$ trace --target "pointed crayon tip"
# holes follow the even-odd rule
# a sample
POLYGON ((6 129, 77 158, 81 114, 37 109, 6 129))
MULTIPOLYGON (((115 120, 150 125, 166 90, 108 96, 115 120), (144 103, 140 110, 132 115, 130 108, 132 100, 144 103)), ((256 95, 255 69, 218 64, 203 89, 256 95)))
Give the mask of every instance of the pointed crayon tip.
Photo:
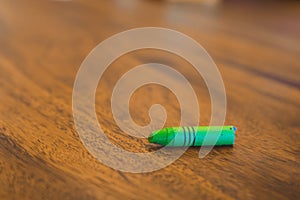
POLYGON ((162 130, 153 131, 148 137, 148 141, 151 143, 154 143, 161 144, 162 141, 165 141, 166 133, 164 129, 160 129, 162 130))
POLYGON ((155 142, 154 141, 154 138, 155 132, 151 133, 148 137, 148 141, 151 143, 155 142))

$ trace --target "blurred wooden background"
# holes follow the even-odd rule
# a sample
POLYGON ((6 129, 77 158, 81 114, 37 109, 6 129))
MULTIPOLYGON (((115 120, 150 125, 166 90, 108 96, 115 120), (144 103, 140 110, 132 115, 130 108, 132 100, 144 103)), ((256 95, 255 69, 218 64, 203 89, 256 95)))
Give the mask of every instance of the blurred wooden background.
MULTIPOLYGON (((220 4, 172 3, 165 1, 118 1, 79 0, 65 1, 34 0, 22 1, 1 0, 0 5, 0 199, 192 199, 297 199, 300 195, 300 126, 299 122, 300 108, 300 45, 300 4, 296 1, 270 1, 262 2, 214 1, 220 4), (205 47, 220 69, 226 89, 228 102, 226 124, 235 125, 239 128, 235 147, 215 148, 209 155, 202 159, 198 159, 199 148, 191 148, 179 159, 167 167, 155 172, 140 174, 134 174, 118 172, 98 162, 83 146, 75 129, 72 114, 72 89, 76 73, 82 61, 97 44, 112 35, 131 28, 147 26, 165 27, 180 31, 192 37, 205 47)), ((127 150, 138 152, 147 152, 146 140, 134 140, 118 129, 112 117, 109 101, 113 86, 121 75, 136 65, 155 60, 173 67, 186 76, 198 94, 201 113, 201 124, 208 124, 210 119, 210 99, 205 85, 200 76, 192 72, 192 67, 184 60, 168 53, 146 50, 131 53, 120 58, 107 70, 105 78, 100 81, 96 99, 96 107, 99 120, 110 139, 127 150)), ((178 103, 174 95, 165 88, 153 84, 140 89, 133 95, 130 108, 133 118, 138 124, 145 125, 149 123, 148 110, 153 103, 159 103, 165 106, 168 113, 167 126, 178 126, 180 113, 178 103)))

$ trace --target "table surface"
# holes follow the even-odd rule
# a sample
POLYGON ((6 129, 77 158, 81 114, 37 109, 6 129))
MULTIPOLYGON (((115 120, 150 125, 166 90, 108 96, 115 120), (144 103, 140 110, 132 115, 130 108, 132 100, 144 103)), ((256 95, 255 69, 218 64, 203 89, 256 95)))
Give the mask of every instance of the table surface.
MULTIPOLYGON (((300 49, 300 3, 295 1, 237 3, 230 1, 213 6, 209 5, 178 3, 169 3, 165 1, 100 1, 96 0, 52 1, 18 1, 2 0, 0 4, 0 162, 0 199, 117 199, 121 197, 127 199, 217 199, 297 199, 300 194, 300 161, 300 126, 299 122, 300 106, 300 65, 299 61, 300 49), (81 141, 75 127, 72 110, 72 92, 76 74, 82 62, 92 49, 102 41, 114 34, 133 28, 146 26, 170 28, 181 32, 193 38, 204 47, 218 66, 224 82, 227 98, 227 111, 225 124, 238 126, 236 142, 233 147, 216 147, 204 158, 198 158, 199 148, 190 148, 175 162, 160 170, 147 173, 128 173, 115 170, 103 164, 90 154, 81 141)), ((207 88, 202 78, 186 60, 170 53, 149 49, 132 52, 117 59, 107 70, 96 91, 96 113, 101 126, 111 141, 128 151, 139 152, 147 152, 154 150, 147 147, 147 139, 136 139, 120 130, 113 117, 110 105, 111 94, 115 84, 125 72, 140 64, 151 62, 166 64, 177 70, 187 78, 197 95, 201 112, 200 125, 209 125, 211 114, 211 103, 207 88)), ((147 125, 150 121, 148 114, 151 105, 157 103, 164 106, 168 115, 165 126, 177 126, 180 121, 180 107, 175 95, 167 88, 153 84, 139 88, 130 99, 130 110, 133 120, 140 125, 147 125)), ((168 79, 176 82, 175 78, 162 73, 168 79)), ((107 53, 114 50, 113 46, 107 53)))

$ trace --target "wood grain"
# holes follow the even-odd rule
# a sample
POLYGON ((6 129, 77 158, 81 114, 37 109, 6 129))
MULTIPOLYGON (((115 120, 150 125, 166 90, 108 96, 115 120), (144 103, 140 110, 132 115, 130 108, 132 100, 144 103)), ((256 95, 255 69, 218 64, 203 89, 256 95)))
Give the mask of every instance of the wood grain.
MULTIPOLYGON (((299 122, 300 108, 300 66, 299 61, 300 45, 300 3, 295 1, 238 3, 234 1, 226 1, 216 6, 169 3, 165 1, 85 1, 81 0, 65 1, 2 0, 0 4, 0 181, 0 199, 194 199, 298 199, 300 194, 300 160, 300 126, 299 122), (179 159, 167 167, 155 172, 140 174, 123 173, 112 169, 102 164, 90 154, 81 142, 75 128, 72 113, 72 89, 76 74, 82 61, 97 44, 113 34, 132 28, 147 26, 160 26, 180 31, 192 37, 205 47, 217 64, 224 80, 227 96, 227 109, 226 124, 233 124, 239 128, 235 146, 214 148, 203 160, 198 158, 199 148, 191 148, 179 159)), ((183 74, 190 82, 197 94, 201 113, 200 124, 209 124, 211 114, 209 94, 203 80, 185 60, 169 53, 152 50, 146 50, 129 53, 121 57, 112 64, 99 84, 96 95, 96 108, 99 121, 110 139, 116 144, 127 150, 135 152, 148 152, 146 141, 135 139, 122 132, 114 122, 110 106, 110 96, 116 82, 124 73, 133 67, 146 62, 153 61, 169 65, 183 74)), ((179 124, 180 116, 180 108, 175 96, 168 89, 155 85, 148 85, 136 91, 131 100, 130 110, 133 118, 141 126, 149 123, 148 111, 153 103, 163 104, 168 112, 168 118, 165 126, 174 126, 179 124)))

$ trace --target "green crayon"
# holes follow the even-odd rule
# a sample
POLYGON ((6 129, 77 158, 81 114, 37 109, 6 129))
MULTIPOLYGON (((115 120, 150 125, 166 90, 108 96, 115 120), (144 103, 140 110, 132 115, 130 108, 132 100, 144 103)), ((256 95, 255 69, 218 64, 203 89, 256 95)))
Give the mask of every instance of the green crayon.
POLYGON ((236 127, 232 126, 190 126, 188 127, 172 127, 166 128, 152 132, 149 136, 148 139, 149 142, 159 144, 165 146, 210 146, 217 145, 215 146, 228 145, 234 145, 236 127))

